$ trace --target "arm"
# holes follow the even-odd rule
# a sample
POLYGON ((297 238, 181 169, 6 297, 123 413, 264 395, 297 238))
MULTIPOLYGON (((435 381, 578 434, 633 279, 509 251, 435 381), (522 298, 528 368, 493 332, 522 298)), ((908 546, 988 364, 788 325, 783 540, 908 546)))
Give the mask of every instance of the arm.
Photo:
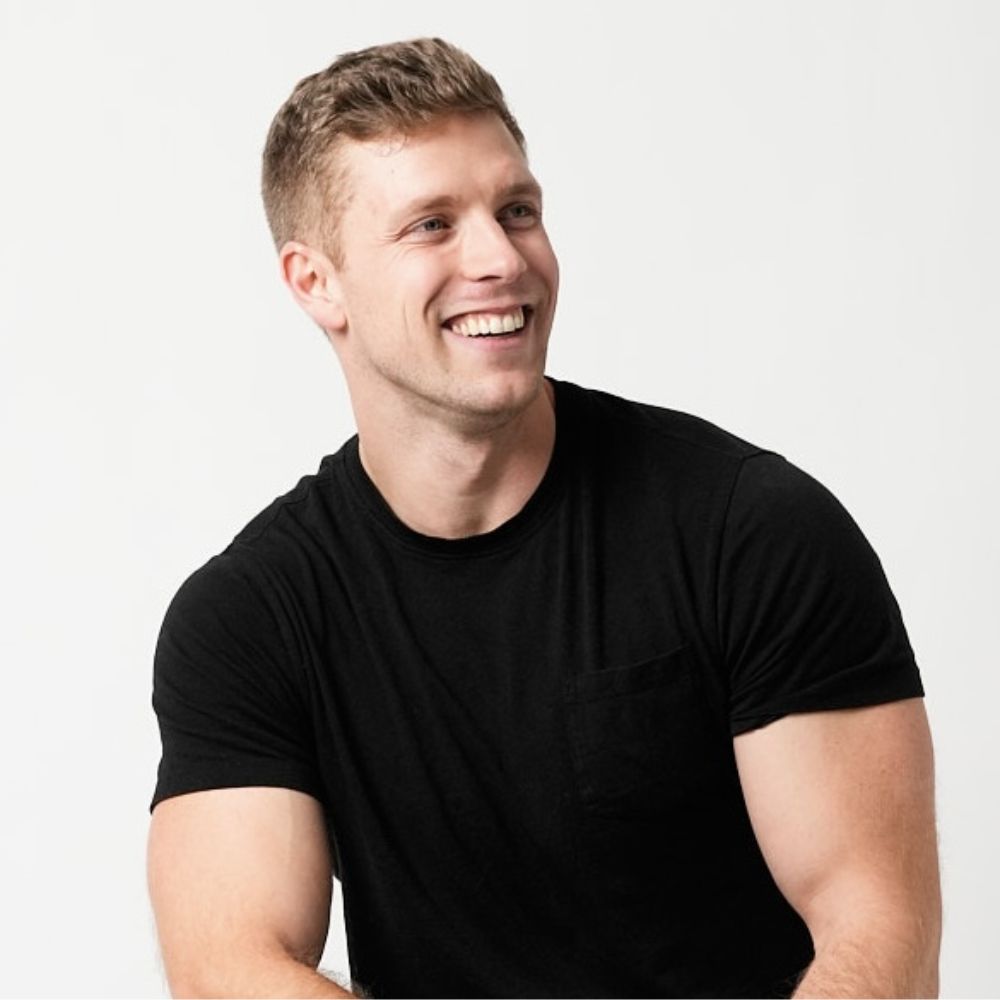
POLYGON ((794 995, 798 997, 937 997, 941 907, 934 811, 933 749, 922 699, 914 698, 865 708, 794 714, 735 738, 734 747, 743 792, 756 837, 778 887, 808 925, 817 955, 794 995))
POLYGON ((309 997, 346 997, 353 996, 316 971, 327 935, 333 881, 322 809, 313 797, 284 787, 245 787, 196 792, 165 799, 154 808, 149 834, 147 863, 148 885, 169 986, 172 996, 309 997))

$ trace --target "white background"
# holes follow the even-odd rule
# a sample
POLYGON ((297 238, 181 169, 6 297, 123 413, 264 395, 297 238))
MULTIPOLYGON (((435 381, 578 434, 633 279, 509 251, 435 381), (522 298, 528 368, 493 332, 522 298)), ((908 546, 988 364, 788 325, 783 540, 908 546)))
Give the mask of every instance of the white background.
MULTIPOLYGON (((998 554, 997 366, 1000 313, 1000 4, 960 2, 505 3, 1 3, 0 11, 0 332, 2 336, 2 794, 0 834, 0 988, 6 996, 164 996, 145 881, 145 836, 160 744, 150 703, 152 649, 166 604, 182 580, 355 430, 335 355, 280 284, 258 194, 259 157, 269 121, 297 80, 353 48, 435 33, 463 46, 497 76, 526 134, 563 280, 548 369, 554 376, 693 412, 781 453, 826 483, 853 513, 881 556, 919 657, 936 744, 945 917, 942 994, 996 997, 1000 759, 996 750, 998 554)), ((346 970, 338 894, 324 968, 346 970)))

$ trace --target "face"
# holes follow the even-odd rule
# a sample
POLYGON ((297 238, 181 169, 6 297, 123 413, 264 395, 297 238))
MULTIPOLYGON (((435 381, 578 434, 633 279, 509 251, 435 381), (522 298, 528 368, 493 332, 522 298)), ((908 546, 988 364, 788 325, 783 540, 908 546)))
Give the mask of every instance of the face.
POLYGON ((342 219, 343 268, 335 276, 343 316, 339 328, 331 332, 355 400, 391 396, 410 410, 447 420, 501 419, 524 409, 539 393, 558 290, 558 265, 542 222, 541 193, 517 144, 498 117, 492 115, 452 116, 402 140, 350 143, 342 150, 352 197, 342 219))

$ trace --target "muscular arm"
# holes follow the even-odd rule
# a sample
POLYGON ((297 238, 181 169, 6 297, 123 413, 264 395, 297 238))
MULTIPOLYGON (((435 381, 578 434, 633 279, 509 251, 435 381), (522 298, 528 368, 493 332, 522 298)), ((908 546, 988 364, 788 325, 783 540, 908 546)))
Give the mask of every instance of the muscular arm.
POLYGON ((168 982, 173 996, 308 997, 348 997, 353 995, 316 971, 327 936, 332 883, 325 825, 321 807, 313 797, 286 788, 248 787, 197 792, 166 799, 154 808, 148 843, 148 883, 168 982))
POLYGON ((934 776, 932 742, 922 699, 917 698, 864 708, 795 714, 734 738, 739 774, 752 824, 763 854, 779 888, 804 919, 813 938, 816 956, 794 995, 798 997, 937 997, 941 907, 934 810, 934 776))

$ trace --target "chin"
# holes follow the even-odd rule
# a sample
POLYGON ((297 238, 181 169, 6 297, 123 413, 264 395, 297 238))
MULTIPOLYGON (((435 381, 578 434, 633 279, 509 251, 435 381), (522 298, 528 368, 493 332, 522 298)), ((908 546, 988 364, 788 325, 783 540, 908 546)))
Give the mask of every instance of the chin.
POLYGON ((388 389, 405 409, 414 409, 429 417, 451 421, 468 430, 486 431, 503 425, 528 409, 540 394, 545 395, 542 368, 525 368, 472 372, 453 371, 429 377, 421 377, 394 366, 376 366, 383 392, 388 389))
POLYGON ((526 409, 544 390, 542 372, 507 372, 457 385, 455 393, 457 408, 486 416, 514 416, 526 409))

